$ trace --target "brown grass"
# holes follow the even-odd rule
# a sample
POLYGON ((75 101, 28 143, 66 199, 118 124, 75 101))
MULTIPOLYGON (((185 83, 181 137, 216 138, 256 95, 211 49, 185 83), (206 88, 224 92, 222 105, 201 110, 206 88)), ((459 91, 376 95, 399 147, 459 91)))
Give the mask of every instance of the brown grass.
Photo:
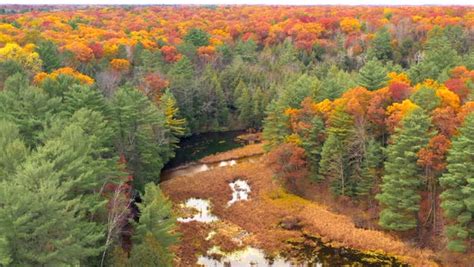
MULTIPOLYGON (((328 207, 285 192, 277 182, 272 178, 273 174, 264 164, 265 156, 257 163, 242 163, 232 167, 217 168, 207 172, 199 173, 192 177, 177 177, 162 183, 162 190, 176 203, 180 203, 191 197, 210 199, 212 203, 212 213, 233 227, 244 230, 252 234, 245 242, 250 245, 264 249, 268 254, 275 254, 285 249, 288 245, 286 241, 290 239, 301 238, 304 232, 323 237, 324 241, 336 246, 352 247, 359 250, 385 253, 399 258, 403 261, 416 266, 434 266, 438 265, 432 260, 434 256, 431 251, 417 249, 384 232, 357 228, 349 217, 331 212, 328 207), (250 200, 238 202, 227 208, 227 203, 231 197, 231 190, 228 184, 238 178, 246 180, 251 187, 250 200), (288 230, 281 228, 280 224, 283 219, 289 217, 298 218, 302 227, 302 231, 288 230)), ((176 253, 187 265, 196 260, 196 254, 201 254, 214 243, 218 242, 228 249, 234 245, 227 243, 232 235, 219 233, 214 239, 201 245, 199 250, 191 245, 200 243, 210 230, 204 234, 194 225, 199 223, 179 225, 184 237, 180 250, 176 253)), ((226 151, 227 157, 233 153, 226 151)))
POLYGON ((263 146, 262 142, 258 144, 255 144, 249 145, 229 151, 221 153, 219 153, 204 157, 198 162, 205 164, 209 164, 218 162, 223 161, 239 159, 241 158, 253 156, 260 155, 264 153, 263 146))

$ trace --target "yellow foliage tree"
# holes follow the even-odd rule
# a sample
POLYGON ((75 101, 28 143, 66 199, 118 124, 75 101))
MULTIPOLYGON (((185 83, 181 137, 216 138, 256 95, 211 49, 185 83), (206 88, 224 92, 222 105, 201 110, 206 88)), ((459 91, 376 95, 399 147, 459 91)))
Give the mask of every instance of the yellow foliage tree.
POLYGON ((115 58, 117 59, 112 59, 110 62, 111 67, 116 71, 123 72, 121 71, 126 71, 128 70, 130 66, 130 62, 128 60, 124 59, 123 59, 115 58))
POLYGON ((50 79, 56 80, 59 75, 67 75, 73 77, 81 82, 82 84, 91 85, 94 83, 94 79, 73 69, 69 67, 66 67, 55 70, 49 74, 45 73, 46 72, 41 72, 35 75, 34 79, 34 83, 37 84, 41 84, 44 80, 49 78, 50 79))
POLYGON ((345 18, 340 21, 340 26, 342 30, 346 33, 351 33, 360 31, 361 25, 358 19, 352 18, 345 18))
POLYGON ((33 45, 28 45, 22 48, 22 47, 15 43, 8 43, 2 48, 0 48, 0 62, 11 60, 15 61, 27 70, 32 71, 30 72, 35 73, 41 70, 42 62, 40 58, 38 53, 32 51, 34 47, 33 45))

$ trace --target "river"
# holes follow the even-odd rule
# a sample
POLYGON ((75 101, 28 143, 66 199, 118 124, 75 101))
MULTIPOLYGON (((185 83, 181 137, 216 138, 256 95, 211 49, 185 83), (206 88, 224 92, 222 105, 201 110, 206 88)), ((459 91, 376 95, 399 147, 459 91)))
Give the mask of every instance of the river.
POLYGON ((184 165, 184 164, 196 161, 206 156, 217 153, 226 151, 246 145, 236 139, 238 136, 245 133, 244 131, 228 131, 226 132, 214 132, 198 134, 187 137, 180 140, 179 147, 176 151, 175 157, 165 165, 164 170, 171 169, 184 165))

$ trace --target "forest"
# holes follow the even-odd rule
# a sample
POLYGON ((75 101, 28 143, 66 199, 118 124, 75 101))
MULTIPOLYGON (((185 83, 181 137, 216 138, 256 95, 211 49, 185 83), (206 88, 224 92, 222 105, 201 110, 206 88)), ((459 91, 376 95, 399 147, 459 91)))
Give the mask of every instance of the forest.
MULTIPOLYGON (((330 211, 347 217, 352 222, 339 226, 368 229, 355 244, 326 228, 327 238, 362 251, 379 251, 414 266, 470 266, 474 260, 474 11, 472 6, 148 6, 0 6, 0 266, 192 266, 197 262, 185 262, 183 252, 192 229, 205 229, 194 222, 188 226, 178 219, 177 203, 186 193, 205 194, 213 191, 216 199, 226 199, 210 185, 207 192, 193 192, 213 176, 180 177, 161 182, 162 171, 180 150, 180 140, 213 132, 246 131, 261 136, 261 144, 247 146, 200 161, 207 164, 263 154, 264 160, 214 170, 223 180, 260 174, 251 185, 268 195, 261 202, 277 210, 275 199, 288 199, 282 205, 285 215, 305 222, 308 229, 314 219, 287 206, 312 207, 315 215, 324 214, 335 228, 339 220, 315 208, 319 202, 332 207, 330 211), (372 246, 372 236, 386 242, 398 242, 400 248, 372 246), (416 261, 418 249, 428 251, 416 261)), ((245 222, 232 222, 263 239, 284 234, 275 230, 282 222, 265 225, 265 231, 245 222)), ((216 204, 217 212, 224 218, 223 207, 216 204)), ((195 257, 198 245, 190 253, 195 257)))

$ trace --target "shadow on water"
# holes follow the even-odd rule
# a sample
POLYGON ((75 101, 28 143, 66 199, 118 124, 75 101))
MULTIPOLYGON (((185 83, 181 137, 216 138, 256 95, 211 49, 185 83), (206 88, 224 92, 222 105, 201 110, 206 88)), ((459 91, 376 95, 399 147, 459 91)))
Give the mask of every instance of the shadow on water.
POLYGON ((216 247, 211 248, 208 252, 206 256, 200 256, 197 263, 203 266, 221 267, 270 266, 309 266, 313 267, 352 266, 366 266, 370 267, 393 266, 410 266, 400 262, 394 257, 375 253, 368 253, 348 248, 336 248, 325 244, 317 237, 305 235, 303 240, 293 241, 289 241, 290 247, 288 250, 275 257, 267 256, 263 250, 251 247, 247 247, 241 250, 228 253, 223 253, 216 247))
POLYGON ((288 241, 292 248, 287 251, 282 253, 282 256, 286 258, 297 259, 303 264, 300 266, 369 266, 373 267, 384 266, 399 266, 408 267, 409 265, 401 262, 395 257, 383 254, 377 253, 360 251, 355 249, 342 247, 333 247, 330 245, 325 243, 318 237, 305 234, 303 240, 298 240, 288 241))
POLYGON ((195 161, 209 155, 230 150, 236 148, 241 147, 245 144, 236 140, 236 137, 246 132, 244 131, 229 131, 225 132, 216 132, 197 134, 182 139, 178 145, 179 147, 176 151, 176 156, 165 165, 164 169, 171 169, 184 164, 195 161))

